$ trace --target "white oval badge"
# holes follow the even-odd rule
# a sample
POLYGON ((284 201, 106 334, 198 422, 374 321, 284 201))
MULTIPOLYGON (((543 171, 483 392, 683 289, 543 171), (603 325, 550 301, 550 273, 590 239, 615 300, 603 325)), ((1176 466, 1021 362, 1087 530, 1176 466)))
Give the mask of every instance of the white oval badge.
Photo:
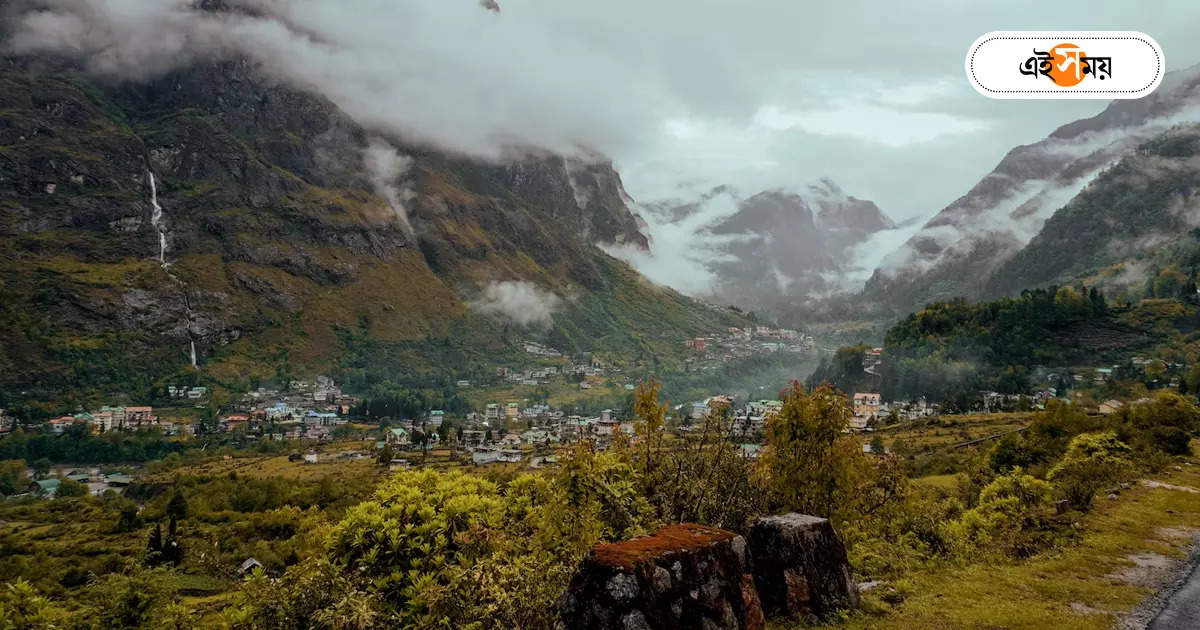
POLYGON ((1165 71, 1165 56, 1156 41, 1143 33, 1132 31, 994 31, 981 36, 969 48, 965 62, 967 77, 977 91, 991 98, 1002 99, 1136 99, 1151 93, 1159 84, 1165 71))

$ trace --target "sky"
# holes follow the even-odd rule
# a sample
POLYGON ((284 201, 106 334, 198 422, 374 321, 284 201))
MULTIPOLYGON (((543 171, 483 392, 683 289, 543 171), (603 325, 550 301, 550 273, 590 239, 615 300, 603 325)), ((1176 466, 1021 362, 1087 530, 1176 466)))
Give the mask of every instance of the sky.
POLYGON ((849 194, 874 201, 897 222, 925 219, 966 191, 1015 145, 1035 142, 1060 125, 1101 111, 1105 101, 999 101, 976 94, 963 75, 963 58, 969 45, 984 32, 1009 29, 1140 30, 1154 37, 1164 49, 1168 71, 1200 62, 1200 3, 1193 0, 1091 0, 1086 3, 960 0, 843 0, 825 3, 808 0, 499 0, 500 12, 484 10, 477 0, 224 0, 249 10, 234 16, 197 15, 186 0, 10 0, 11 24, 5 47, 17 52, 76 52, 97 73, 138 80, 152 77, 205 56, 234 53, 253 57, 287 80, 322 91, 362 123, 421 142, 493 159, 517 143, 567 152, 593 149, 612 157, 631 195, 639 201, 688 196, 722 183, 750 192, 770 188, 796 188, 829 176, 849 194))

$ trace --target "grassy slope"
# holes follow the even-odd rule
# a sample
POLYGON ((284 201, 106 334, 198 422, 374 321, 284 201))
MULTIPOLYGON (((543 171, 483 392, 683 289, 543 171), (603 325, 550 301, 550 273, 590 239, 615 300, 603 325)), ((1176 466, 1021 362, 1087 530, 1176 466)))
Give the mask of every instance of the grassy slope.
POLYGON ((913 451, 932 450, 971 440, 985 437, 1014 430, 1028 424, 1032 414, 1024 412, 1011 413, 946 415, 919 422, 905 422, 892 427, 887 427, 864 437, 868 439, 878 435, 890 449, 898 440, 903 440, 913 451))
MULTIPOLYGON (((133 532, 115 533, 120 504, 90 498, 0 502, 0 565, 0 574, 26 577, 51 595, 71 597, 78 593, 57 583, 68 569, 76 568, 101 574, 120 570, 127 561, 142 557, 151 525, 147 524, 133 532)), ((192 547, 177 575, 189 603, 207 599, 218 605, 232 584, 225 574, 248 555, 282 554, 300 542, 256 530, 254 522, 269 512, 205 511, 193 485, 188 487, 192 513, 180 524, 185 547, 192 547), (205 544, 220 540, 220 558, 208 564, 199 556, 205 544)), ((165 472, 148 475, 139 481, 146 484, 172 483, 180 476, 200 480, 227 479, 231 474, 243 479, 286 479, 296 488, 315 486, 322 483, 363 493, 349 502, 361 501, 388 472, 371 460, 342 461, 332 459, 315 464, 290 461, 287 455, 240 455, 230 458, 212 457, 165 472)), ((363 442, 343 442, 321 446, 322 454, 362 448, 363 442)), ((160 515, 166 496, 144 502, 148 510, 160 515)), ((326 507, 322 513, 336 515, 340 509, 326 507)))
MULTIPOLYGON (((849 629, 1034 628, 1111 628, 1118 614, 1128 612, 1154 592, 1155 572, 1139 567, 1132 558, 1135 554, 1157 554, 1177 561, 1185 557, 1191 539, 1200 524, 1200 493, 1138 485, 1112 501, 1099 496, 1094 510, 1080 519, 1081 536, 1077 544, 1024 561, 994 565, 944 566, 912 575, 908 598, 894 608, 868 593, 865 611, 834 627, 849 629)), ((1200 490, 1200 467, 1188 464, 1180 472, 1172 471, 1154 476, 1159 481, 1200 490)))

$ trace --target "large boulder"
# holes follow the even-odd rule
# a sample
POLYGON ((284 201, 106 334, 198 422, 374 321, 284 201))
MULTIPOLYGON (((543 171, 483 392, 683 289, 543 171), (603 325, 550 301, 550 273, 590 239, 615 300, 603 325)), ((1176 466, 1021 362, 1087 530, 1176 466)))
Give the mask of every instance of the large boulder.
POLYGON ((749 564, 745 539, 731 532, 693 524, 667 526, 650 536, 595 547, 573 579, 562 601, 560 628, 599 630, 639 630, 689 628, 720 630, 761 630, 765 624, 749 564))
POLYGON ((784 515, 760 518, 752 524, 747 538, 754 565, 753 571, 762 608, 769 617, 823 617, 838 609, 858 607, 859 601, 857 587, 852 577, 844 545, 827 519, 792 513, 784 515))

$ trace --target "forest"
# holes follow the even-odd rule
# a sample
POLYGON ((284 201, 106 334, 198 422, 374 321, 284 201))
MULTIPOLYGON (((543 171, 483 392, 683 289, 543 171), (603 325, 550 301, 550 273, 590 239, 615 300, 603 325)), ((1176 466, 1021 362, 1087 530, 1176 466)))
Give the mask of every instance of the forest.
POLYGON ((825 359, 808 381, 811 386, 827 381, 847 391, 878 391, 888 400, 912 400, 923 396, 932 401, 952 403, 988 390, 1008 394, 1029 394, 1038 386, 1065 387, 1061 378, 1052 382, 1034 383, 1034 367, 1061 368, 1072 366, 1110 367, 1127 365, 1134 355, 1155 356, 1162 351, 1174 353, 1179 361, 1194 341, 1194 333, 1200 325, 1200 310, 1195 307, 1194 287, 1186 282, 1163 290, 1175 297, 1142 299, 1134 303, 1112 304, 1096 288, 1059 286, 1024 291, 1020 296, 976 303, 959 300, 931 304, 900 321, 886 332, 879 375, 866 374, 860 362, 866 345, 844 347, 825 359), (1187 300, 1178 296, 1191 290, 1187 300))

